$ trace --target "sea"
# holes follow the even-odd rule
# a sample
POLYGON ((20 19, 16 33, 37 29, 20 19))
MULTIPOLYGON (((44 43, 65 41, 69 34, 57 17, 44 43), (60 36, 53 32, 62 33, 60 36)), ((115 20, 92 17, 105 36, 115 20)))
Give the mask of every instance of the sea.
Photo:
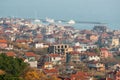
MULTIPOLYGON (((81 30, 86 30, 84 29, 91 30, 95 27, 93 26, 99 26, 97 25, 101 26, 99 25, 104 26, 105 26, 110 30, 120 30, 120 24, 116 23, 107 23, 95 22, 81 21, 76 21, 72 20, 76 23, 72 24, 69 24, 76 29, 81 30)), ((50 21, 54 22, 55 20, 55 23, 61 24, 65 24, 70 25, 67 23, 71 20, 58 20, 50 19, 50 21), (57 23, 60 21, 62 23, 57 23)))
POLYGON ((105 26, 110 30, 120 30, 120 25, 118 24, 109 24, 111 23, 107 24, 89 24, 81 23, 77 23, 73 25, 72 25, 75 29, 79 29, 82 30, 86 29, 91 30, 95 27, 93 26, 101 25, 105 26))

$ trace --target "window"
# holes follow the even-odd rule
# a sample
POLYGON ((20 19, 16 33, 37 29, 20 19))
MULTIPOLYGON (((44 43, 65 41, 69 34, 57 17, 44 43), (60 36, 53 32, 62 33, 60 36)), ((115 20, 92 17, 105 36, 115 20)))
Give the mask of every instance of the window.
POLYGON ((58 51, 59 52, 60 52, 59 48, 58 51))
POLYGON ((67 48, 67 45, 65 45, 65 48, 67 48))
POLYGON ((60 48, 60 46, 57 47, 60 48))
POLYGON ((63 45, 60 47, 63 48, 63 45))

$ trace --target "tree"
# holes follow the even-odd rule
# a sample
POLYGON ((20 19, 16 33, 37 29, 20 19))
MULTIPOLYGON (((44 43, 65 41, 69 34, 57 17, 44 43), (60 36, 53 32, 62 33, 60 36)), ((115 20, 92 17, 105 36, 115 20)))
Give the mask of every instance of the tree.
POLYGON ((28 71, 27 69, 23 75, 23 79, 28 80, 59 80, 57 77, 53 76, 46 76, 43 72, 38 70, 34 68, 29 68, 28 71))
POLYGON ((27 64, 22 61, 24 60, 17 58, 9 57, 4 54, 0 54, 0 69, 6 72, 4 73, 6 74, 1 75, 0 78, 2 78, 2 80, 20 80, 19 77, 25 69, 26 67, 27 69, 27 64), (13 79, 10 79, 11 78, 13 79))
POLYGON ((0 71, 0 75, 4 75, 5 73, 5 71, 1 70, 0 71))
POLYGON ((95 48, 94 51, 97 55, 100 55, 100 49, 99 48, 95 48))
POLYGON ((43 73, 34 68, 29 68, 28 71, 27 69, 23 75, 23 78, 26 80, 45 80, 46 77, 45 76, 43 73))
POLYGON ((46 79, 47 80, 62 80, 60 79, 59 79, 55 76, 51 76, 46 79))
POLYGON ((0 71, 0 80, 3 80, 3 76, 5 75, 5 71, 1 70, 0 71))

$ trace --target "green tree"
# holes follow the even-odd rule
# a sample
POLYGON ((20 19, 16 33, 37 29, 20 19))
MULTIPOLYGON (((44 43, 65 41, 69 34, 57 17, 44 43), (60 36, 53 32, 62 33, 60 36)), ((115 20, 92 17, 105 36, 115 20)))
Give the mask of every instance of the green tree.
POLYGON ((0 54, 0 69, 6 72, 4 73, 6 74, 0 75, 0 80, 2 77, 2 80, 20 80, 19 77, 25 69, 27 66, 27 64, 22 61, 24 60, 17 58, 9 57, 4 54, 0 54))
POLYGON ((100 55, 100 49, 99 48, 95 48, 94 51, 97 55, 100 55))

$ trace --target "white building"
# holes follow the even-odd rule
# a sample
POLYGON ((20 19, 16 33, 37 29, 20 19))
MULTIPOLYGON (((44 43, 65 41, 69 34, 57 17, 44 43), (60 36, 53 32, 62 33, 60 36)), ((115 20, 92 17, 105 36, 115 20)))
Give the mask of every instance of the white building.
POLYGON ((61 64, 61 60, 62 60, 61 56, 58 54, 49 54, 47 58, 48 62, 52 62, 54 64, 61 64))
POLYGON ((25 59, 24 62, 28 63, 30 67, 38 68, 37 67, 37 61, 30 61, 27 59, 25 59))
POLYGON ((87 59, 89 61, 94 61, 92 60, 96 61, 100 61, 100 57, 96 55, 89 55, 87 59))

